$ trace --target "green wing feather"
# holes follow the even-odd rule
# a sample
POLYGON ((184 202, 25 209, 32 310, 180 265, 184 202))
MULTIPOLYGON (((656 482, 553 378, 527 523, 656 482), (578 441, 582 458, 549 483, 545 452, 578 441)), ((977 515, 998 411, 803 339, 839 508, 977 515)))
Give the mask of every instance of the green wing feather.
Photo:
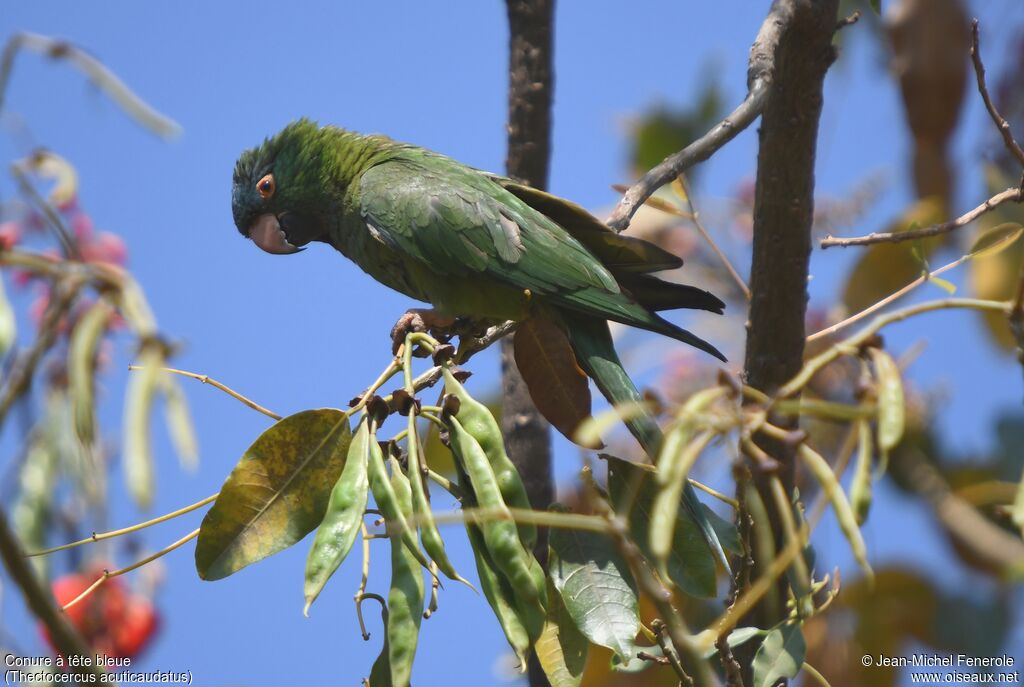
MULTIPOLYGON (((608 236, 599 240, 609 254, 619 255, 618 265, 628 265, 624 271, 609 269, 598 255, 563 227, 487 175, 439 155, 416 149, 406 149, 399 155, 368 169, 359 180, 361 213, 371 233, 394 250, 421 262, 437 277, 485 278, 515 289, 528 291, 553 306, 666 334, 722 358, 716 348, 696 336, 662 319, 620 285, 620 280, 653 293, 652 285, 664 283, 641 273, 676 265, 681 261, 649 243, 634 239, 625 241, 599 223, 576 233, 608 236)), ((690 302, 709 310, 720 310, 722 302, 698 288, 666 285, 671 293, 650 308, 687 307, 690 302)), ((563 215, 566 221, 585 212, 570 205, 563 215)))

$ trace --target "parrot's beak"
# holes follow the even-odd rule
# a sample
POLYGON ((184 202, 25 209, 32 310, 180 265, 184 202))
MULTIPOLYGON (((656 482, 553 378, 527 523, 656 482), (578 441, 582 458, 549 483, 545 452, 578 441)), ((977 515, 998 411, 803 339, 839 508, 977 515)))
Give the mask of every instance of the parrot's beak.
POLYGON ((301 251, 303 249, 291 244, 288 240, 288 236, 282 228, 278 217, 270 213, 259 216, 250 226, 248 232, 248 236, 260 248, 269 253, 278 255, 291 254, 301 251))

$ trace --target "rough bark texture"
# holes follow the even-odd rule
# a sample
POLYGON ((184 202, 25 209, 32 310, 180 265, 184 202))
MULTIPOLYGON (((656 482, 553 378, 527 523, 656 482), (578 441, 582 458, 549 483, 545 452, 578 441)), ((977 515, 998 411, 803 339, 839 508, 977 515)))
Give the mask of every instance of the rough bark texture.
MULTIPOLYGON (((551 108, 553 89, 553 24, 554 0, 506 0, 510 32, 508 142, 506 169, 509 176, 542 190, 547 186, 551 128, 551 108)), ((515 365, 511 339, 505 338, 501 346, 503 400, 503 433, 509 455, 522 476, 533 508, 544 510, 554 501, 554 491, 551 462, 550 427, 533 404, 524 381, 515 365)), ((547 680, 535 657, 531 656, 529 670, 530 685, 536 687, 547 685, 547 680)), ((546 566, 547 532, 541 528, 535 552, 537 558, 546 566)))
MULTIPOLYGON (((819 118, 822 106, 824 77, 835 56, 832 39, 837 23, 838 0, 777 0, 751 51, 751 79, 767 74, 773 83, 761 120, 754 208, 754 237, 750 286, 752 292, 745 361, 746 382, 770 395, 798 372, 803 362, 808 270, 814 202, 814 170, 819 118)), ((792 490, 795 458, 793 447, 760 435, 754 437, 757 444, 781 464, 779 475, 788 492, 792 490)), ((785 545, 765 475, 755 475, 755 483, 771 518, 777 546, 785 545)), ((762 627, 771 626, 778 618, 759 618, 762 627)), ((781 417, 773 420, 786 427, 781 417)), ((767 603, 761 610, 773 607, 767 603)))

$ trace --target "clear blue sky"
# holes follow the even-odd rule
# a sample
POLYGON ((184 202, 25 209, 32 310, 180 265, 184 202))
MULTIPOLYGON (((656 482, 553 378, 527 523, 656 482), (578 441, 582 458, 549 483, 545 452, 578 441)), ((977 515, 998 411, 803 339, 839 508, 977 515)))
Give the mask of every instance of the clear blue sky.
MULTIPOLYGON (((325 247, 286 260, 264 254, 240 238, 230 218, 230 180, 236 155, 299 116, 418 143, 484 169, 502 170, 505 144, 506 32, 503 3, 338 2, 88 3, 39 1, 8 4, 1 33, 22 29, 69 38, 94 53, 141 95, 184 126, 183 137, 167 144, 140 130, 75 72, 26 53, 19 59, 7 99, 7 124, 14 113, 26 122, 35 142, 68 157, 82 175, 81 201, 100 226, 126 237, 132 267, 148 293, 163 330, 186 343, 178 365, 214 376, 281 413, 343 404, 388 362, 387 331, 410 302, 384 289, 325 247)), ((617 200, 609 184, 627 180, 624 122, 643 107, 659 102, 686 103, 714 62, 730 104, 744 93, 747 52, 768 3, 729 2, 560 3, 557 20, 553 191, 597 210, 617 200)), ((167 578, 157 600, 165 612, 164 634, 139 665, 145 669, 192 670, 199 685, 358 684, 380 647, 379 626, 368 644, 359 638, 351 600, 358 579, 357 560, 350 560, 332 581, 307 620, 302 617, 302 574, 308 541, 216 584, 197 580, 190 546, 166 558, 167 578)), ((883 57, 866 26, 848 30, 852 48, 829 75, 819 148, 818 189, 839 197, 870 173, 883 172, 888 182, 885 192, 858 232, 876 229, 907 203, 911 192, 904 173, 907 144, 897 91, 882 69, 883 57)), ((940 408, 948 437, 956 447, 984 449, 994 413, 1020 407, 1021 371, 980 337, 971 315, 947 313, 892 329, 889 340, 897 352, 926 336, 930 343, 913 370, 916 379, 948 388, 951 399, 940 408)), ((187 385, 202 451, 202 467, 194 476, 180 473, 162 431, 158 431, 159 491, 154 513, 164 512, 212 493, 267 421, 209 388, 187 385)), ((494 665, 507 646, 483 599, 453 583, 442 596, 440 612, 424 624, 415 673, 417 684, 446 684, 455 676, 474 684, 494 683, 494 665)), ((875 512, 866 534, 877 560, 901 555, 910 534, 925 543, 914 556, 938 564, 947 559, 942 539, 905 510, 875 512), (916 524, 891 525, 888 516, 916 524)), ((706 203, 729 196, 754 167, 757 137, 749 130, 708 164, 701 183, 706 203)), ((971 90, 956 151, 961 180, 956 208, 972 207, 982 196, 976 151, 983 112, 971 90)), ((1024 6, 1013 0, 978 1, 991 71, 997 73, 1006 27, 1024 22, 1024 6)), ((812 301, 827 303, 851 255, 814 255, 812 301)), ((4 594, 4 621, 26 654, 44 651, 13 590, 4 594)), ((127 350, 121 350, 104 389, 107 427, 116 427, 122 403, 127 350)), ((197 516, 149 532, 146 543, 156 549, 197 525, 197 516)), ((114 524, 133 523, 140 515, 125 503, 119 472, 113 475, 114 524)), ((496 357, 480 356, 473 364, 475 389, 488 390, 496 380, 496 357)), ((460 530, 449 529, 457 568, 474 570, 460 530)), ((819 557, 846 561, 839 536, 823 532, 819 557)), ((28 152, 9 127, 0 137, 4 160, 28 152)), ((558 474, 569 477, 577 466, 575 453, 560 443, 558 474)), ((386 590, 386 547, 377 545, 375 589, 386 590)), ((743 331, 739 323, 724 346, 740 361, 743 331)))

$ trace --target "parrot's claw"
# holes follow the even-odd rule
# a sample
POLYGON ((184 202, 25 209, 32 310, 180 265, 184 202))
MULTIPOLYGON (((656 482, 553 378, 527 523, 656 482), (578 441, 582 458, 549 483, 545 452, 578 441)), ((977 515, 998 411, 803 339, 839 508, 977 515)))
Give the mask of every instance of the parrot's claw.
MULTIPOLYGON (((423 332, 429 332, 442 338, 446 341, 451 336, 448 332, 455 323, 457 319, 450 316, 442 315, 431 309, 410 309, 399 318, 391 331, 392 347, 392 353, 396 355, 410 333, 423 332)), ((425 357, 430 354, 419 346, 413 355, 417 357, 425 357)))

